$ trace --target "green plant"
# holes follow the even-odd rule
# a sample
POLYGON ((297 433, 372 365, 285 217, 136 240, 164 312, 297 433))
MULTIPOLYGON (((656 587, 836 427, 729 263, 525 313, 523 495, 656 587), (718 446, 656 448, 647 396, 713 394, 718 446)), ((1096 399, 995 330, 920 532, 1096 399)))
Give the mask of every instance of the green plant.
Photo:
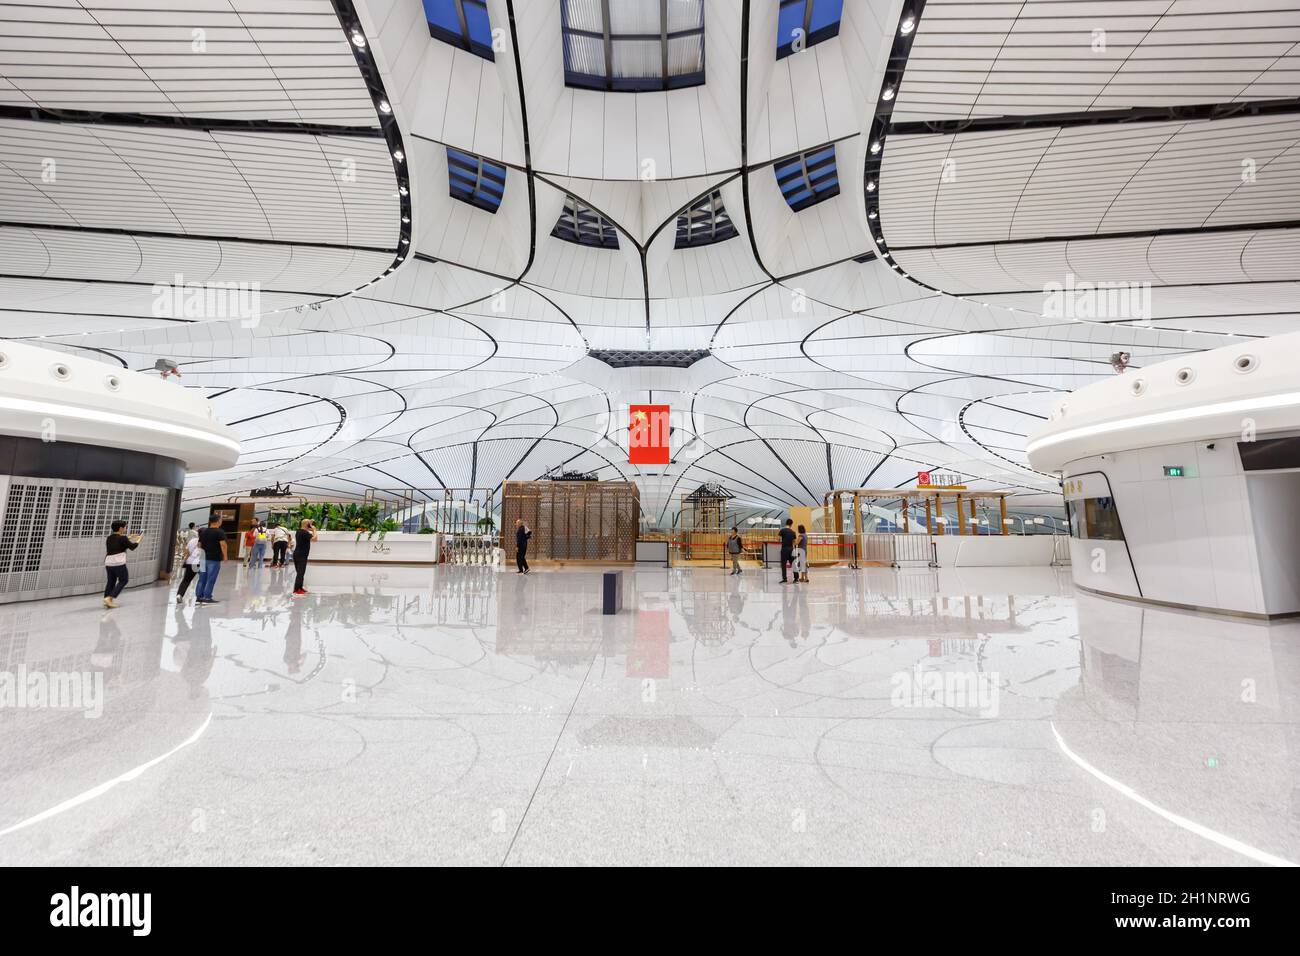
POLYGON ((495 530, 495 522, 489 515, 480 519, 476 523, 476 528, 480 531, 490 531, 495 530))
POLYGON ((421 528, 418 534, 427 534, 431 535, 435 533, 434 529, 431 527, 425 527, 421 528))

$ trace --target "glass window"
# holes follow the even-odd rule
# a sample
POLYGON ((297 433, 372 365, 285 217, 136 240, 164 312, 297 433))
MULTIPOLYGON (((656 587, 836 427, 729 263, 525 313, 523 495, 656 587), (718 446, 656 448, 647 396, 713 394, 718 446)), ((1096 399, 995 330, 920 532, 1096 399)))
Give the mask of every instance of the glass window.
POLYGON ((489 60, 494 60, 491 23, 484 0, 423 0, 426 17, 431 35, 489 60))
POLYGON ((1110 496, 1075 500, 1067 503, 1071 536, 1078 538, 1092 540, 1125 540, 1114 501, 1110 496))
POLYGON ((704 84, 704 0, 562 0, 562 33, 565 63, 566 86, 628 92, 676 89, 704 84))
POLYGON ((774 165, 777 182, 790 208, 797 211, 838 195, 839 191, 834 145, 827 145, 804 153, 778 160, 774 165))
POLYGON ((842 12, 843 0, 781 0, 778 17, 777 46, 776 59, 781 59, 794 53, 796 45, 803 49, 838 35, 842 12))
POLYGON ((723 205, 720 192, 715 191, 694 204, 678 218, 675 248, 683 248, 707 245, 734 237, 738 234, 723 205))
POLYGON ((448 147, 447 152, 449 188, 451 196, 493 213, 497 211, 503 198, 506 175, 505 167, 475 155, 448 147))
POLYGON ((571 195, 567 195, 564 208, 553 230, 551 235, 569 242, 609 249, 619 248, 617 230, 613 223, 571 195))

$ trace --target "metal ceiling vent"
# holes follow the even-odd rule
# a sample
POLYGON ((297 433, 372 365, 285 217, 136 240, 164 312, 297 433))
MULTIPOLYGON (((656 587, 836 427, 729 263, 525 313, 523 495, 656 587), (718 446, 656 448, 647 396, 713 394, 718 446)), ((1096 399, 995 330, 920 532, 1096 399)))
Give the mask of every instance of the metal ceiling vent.
POLYGON ((646 367, 687 368, 711 354, 707 349, 694 350, 682 349, 680 350, 590 350, 587 355, 615 368, 646 367))

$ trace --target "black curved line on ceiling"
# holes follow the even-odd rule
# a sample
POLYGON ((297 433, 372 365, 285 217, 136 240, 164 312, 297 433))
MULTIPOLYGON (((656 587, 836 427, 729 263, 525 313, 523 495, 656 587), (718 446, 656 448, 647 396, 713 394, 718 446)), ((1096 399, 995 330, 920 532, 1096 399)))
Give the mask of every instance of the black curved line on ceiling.
MULTIPOLYGON (((375 105, 375 113, 394 164, 394 171, 399 193, 399 241, 393 262, 382 275, 391 274, 404 260, 411 247, 413 213, 410 180, 406 173, 407 159, 397 160, 394 154, 399 152, 405 157, 406 153, 401 132, 394 112, 382 113, 377 105, 382 101, 391 104, 379 70, 370 55, 371 45, 368 41, 363 49, 347 40, 354 33, 364 36, 365 32, 351 0, 330 0, 360 72, 370 91, 375 105)), ((377 277, 359 288, 363 288, 382 277, 377 277)))
MULTIPOLYGON (((1232 232, 1250 233, 1275 230, 1300 229, 1300 218, 1248 223, 1224 223, 1208 226, 1171 227, 1102 233, 1025 237, 1009 239, 980 240, 892 247, 898 251, 927 251, 985 247, 1017 246, 1044 243, 1077 243, 1082 242, 1149 238, 1153 240, 1169 236, 1204 235, 1232 232)), ((1250 280, 1252 284, 1268 280, 1250 280)), ((991 293, 975 293, 979 295, 986 295, 991 293)))
POLYGON ((974 399, 961 407, 956 417, 958 426, 970 441, 989 454, 1018 468, 1055 480, 1057 476, 1039 471, 1026 464, 1022 464, 994 450, 973 435, 964 421, 964 417, 968 409, 974 405, 982 403, 985 399, 974 399))
POLYGON ((766 265, 760 255, 752 225, 752 214, 749 191, 748 162, 748 87, 750 0, 744 0, 741 22, 741 36, 739 89, 740 154, 742 170, 742 192, 746 231, 754 259, 760 270, 774 282, 776 278, 766 265))
MULTIPOLYGON (((136 112, 101 111, 71 109, 55 109, 32 106, 0 105, 0 119, 89 126, 101 125, 208 131, 242 131, 268 133, 318 135, 365 138, 378 138, 383 135, 380 127, 334 125, 299 121, 223 118, 149 114, 136 112)), ((336 12, 340 4, 335 3, 336 12)))
POLYGON ((891 123, 888 132, 906 135, 925 134, 957 135, 970 132, 977 132, 1112 125, 1135 123, 1180 122, 1218 120, 1243 116, 1252 117, 1300 113, 1300 97, 1242 102, 1221 102, 1180 106, 1138 106, 1106 110, 1088 110, 990 117, 974 117, 951 120, 922 120, 891 123))
POLYGON ((301 247, 315 249, 385 253, 391 254, 397 251, 390 247, 382 247, 284 239, 266 239, 193 233, 183 233, 110 227, 37 223, 0 220, 0 228, 8 228, 117 236, 131 239, 148 238, 182 241, 200 241, 234 243, 249 245, 301 247))

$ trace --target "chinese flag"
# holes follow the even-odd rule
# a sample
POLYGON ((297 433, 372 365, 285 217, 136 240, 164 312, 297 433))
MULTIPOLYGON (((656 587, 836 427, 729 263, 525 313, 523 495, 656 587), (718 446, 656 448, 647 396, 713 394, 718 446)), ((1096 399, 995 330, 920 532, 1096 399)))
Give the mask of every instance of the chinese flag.
POLYGON ((669 405, 630 405, 629 442, 629 464, 646 465, 665 465, 670 463, 670 444, 669 405))

